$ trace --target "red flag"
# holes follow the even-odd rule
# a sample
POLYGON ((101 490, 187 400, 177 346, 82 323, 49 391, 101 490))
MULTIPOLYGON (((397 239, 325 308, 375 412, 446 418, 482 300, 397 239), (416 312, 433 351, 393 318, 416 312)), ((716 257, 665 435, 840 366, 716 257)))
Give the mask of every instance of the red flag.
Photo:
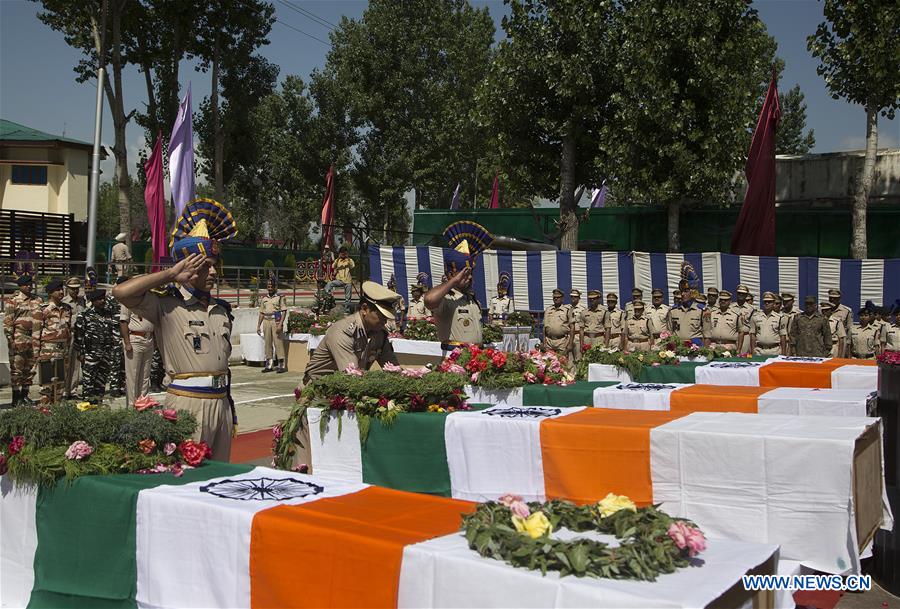
POLYGON ((153 252, 153 266, 150 272, 157 272, 159 268, 158 264, 164 255, 168 255, 167 248, 167 237, 162 150, 162 137, 160 132, 151 155, 145 165, 146 184, 144 194, 151 234, 151 240, 153 252))
POLYGON ((500 207, 499 202, 499 173, 495 173, 491 198, 490 209, 497 209, 500 207))
POLYGON ((772 77, 753 137, 745 169, 748 185, 743 205, 733 232, 731 250, 732 254, 774 256, 776 252, 775 211, 775 190, 776 186, 775 163, 775 151, 776 129, 781 113, 774 72, 772 77))
POLYGON ((333 168, 333 164, 329 169, 326 178, 326 191, 323 203, 321 217, 321 222, 323 233, 322 248, 326 245, 332 245, 334 230, 333 224, 334 216, 333 168))

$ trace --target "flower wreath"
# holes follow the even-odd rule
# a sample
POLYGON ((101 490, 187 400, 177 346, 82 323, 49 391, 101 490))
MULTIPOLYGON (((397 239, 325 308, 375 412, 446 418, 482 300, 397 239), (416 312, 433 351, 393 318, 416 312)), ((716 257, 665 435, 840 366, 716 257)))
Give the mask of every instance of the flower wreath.
POLYGON ((534 502, 526 503, 519 496, 505 495, 498 501, 480 504, 474 512, 463 517, 463 530, 470 548, 485 557, 504 561, 515 567, 542 571, 558 571, 561 576, 571 576, 654 581, 659 574, 670 573, 689 565, 690 559, 706 548, 706 541, 702 532, 689 521, 672 518, 655 507, 637 508, 629 498, 610 494, 598 503, 579 506, 567 501, 555 500, 545 503, 534 502), (565 541, 550 537, 550 532, 558 528, 566 528, 576 532, 592 531, 615 535, 621 544, 616 547, 589 538, 577 538, 565 541))

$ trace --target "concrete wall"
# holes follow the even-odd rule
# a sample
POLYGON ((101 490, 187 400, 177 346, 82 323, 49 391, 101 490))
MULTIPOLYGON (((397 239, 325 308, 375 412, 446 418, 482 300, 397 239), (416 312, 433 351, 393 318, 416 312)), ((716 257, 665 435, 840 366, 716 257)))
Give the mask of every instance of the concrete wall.
POLYGON ((73 213, 75 221, 85 221, 87 217, 90 153, 86 150, 74 148, 9 148, 4 150, 4 158, 10 160, 33 161, 52 163, 48 165, 48 183, 44 185, 12 184, 12 166, 8 164, 0 164, 0 208, 39 212, 66 214, 73 213))
MULTIPOLYGON (((864 151, 851 151, 834 153, 791 156, 778 156, 776 162, 776 201, 784 201, 843 199, 852 198, 856 187, 856 180, 864 162, 864 151)), ((889 198, 895 201, 900 200, 900 149, 883 149, 878 151, 875 168, 876 176, 870 195, 871 199, 889 198)))

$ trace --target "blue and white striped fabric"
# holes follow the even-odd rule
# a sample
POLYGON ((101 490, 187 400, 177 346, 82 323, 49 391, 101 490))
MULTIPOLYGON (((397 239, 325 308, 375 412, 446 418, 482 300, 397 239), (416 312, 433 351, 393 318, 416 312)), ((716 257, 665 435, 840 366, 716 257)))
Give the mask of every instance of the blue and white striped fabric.
MULTIPOLYGON (((868 300, 880 305, 890 305, 900 298, 900 259, 852 260, 817 258, 739 256, 719 253, 673 254, 633 252, 534 251, 488 250, 479 257, 474 274, 475 293, 484 307, 495 294, 500 273, 506 271, 513 277, 509 292, 519 310, 541 311, 551 304, 552 290, 558 287, 567 293, 574 288, 579 289, 585 298, 587 289, 598 289, 603 293, 616 292, 622 302, 629 300, 632 287, 640 287, 648 300, 653 287, 662 289, 667 304, 679 281, 682 261, 690 262, 699 275, 703 289, 713 286, 733 292, 740 283, 746 284, 758 303, 764 291, 795 293, 799 306, 809 293, 822 300, 827 299, 827 290, 836 286, 842 290, 842 302, 856 311, 868 300)), ((385 285, 392 274, 397 278, 398 291, 408 301, 410 284, 415 283, 417 274, 424 271, 432 277, 432 286, 440 282, 444 264, 444 249, 435 247, 382 247, 370 246, 370 279, 385 285)))

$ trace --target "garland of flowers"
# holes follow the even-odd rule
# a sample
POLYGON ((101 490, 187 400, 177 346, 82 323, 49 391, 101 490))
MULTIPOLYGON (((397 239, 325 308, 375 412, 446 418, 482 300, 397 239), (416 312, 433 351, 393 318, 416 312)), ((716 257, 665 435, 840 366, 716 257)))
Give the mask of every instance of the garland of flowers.
POLYGON ((463 530, 470 548, 484 557, 503 561, 515 567, 538 570, 545 574, 549 571, 557 571, 562 576, 568 576, 655 581, 660 574, 673 572, 689 565, 690 559, 706 549, 706 540, 702 532, 691 522, 673 518, 654 507, 637 508, 629 498, 610 494, 596 504, 579 506, 567 501, 555 500, 545 503, 525 503, 519 496, 505 495, 499 501, 480 504, 473 513, 463 516, 463 530), (577 538, 567 541, 552 538, 549 533, 562 527, 577 532, 593 531, 616 536, 621 545, 614 548, 603 542, 585 538, 577 538))
POLYGON ((154 399, 145 396, 135 400, 135 409, 114 410, 86 402, 67 402, 41 407, 22 406, 0 413, 0 474, 7 474, 15 480, 49 486, 64 476, 70 480, 83 475, 123 473, 159 473, 168 471, 180 476, 184 468, 198 465, 212 454, 207 445, 189 440, 197 425, 195 417, 187 411, 162 408, 154 399))
POLYGON ((582 358, 577 367, 577 378, 587 379, 588 366, 592 363, 610 365, 614 366, 619 370, 625 370, 633 379, 637 380, 645 366, 677 365, 681 362, 673 351, 635 351, 629 352, 616 349, 610 349, 601 345, 594 345, 582 353, 582 358))
POLYGON ((406 327, 403 333, 403 337, 409 340, 432 341, 437 341, 435 322, 434 316, 425 318, 408 320, 406 327))
POLYGON ((392 425, 398 415, 407 412, 451 412, 470 409, 463 391, 464 380, 457 375, 431 371, 427 368, 407 369, 387 363, 382 371, 362 371, 352 364, 345 371, 323 376, 313 381, 301 390, 295 390, 296 404, 286 420, 273 428, 273 466, 289 470, 298 445, 302 446, 297 435, 302 431, 304 416, 309 407, 323 409, 320 421, 320 434, 325 435, 331 417, 337 418, 339 438, 342 432, 343 412, 354 413, 357 419, 361 443, 365 445, 373 417, 386 426, 392 425))
POLYGON ((718 346, 714 348, 700 346, 695 344, 689 340, 683 340, 667 331, 662 331, 656 344, 656 349, 660 351, 669 351, 680 357, 687 357, 691 358, 704 357, 710 361, 717 358, 728 358, 734 355, 730 351, 718 346))
POLYGON ((564 368, 558 356, 554 353, 535 350, 525 353, 500 351, 492 348, 482 349, 474 345, 456 348, 440 365, 438 370, 464 376, 469 383, 490 390, 499 390, 515 388, 530 384, 563 385, 571 383, 574 379, 564 368))

